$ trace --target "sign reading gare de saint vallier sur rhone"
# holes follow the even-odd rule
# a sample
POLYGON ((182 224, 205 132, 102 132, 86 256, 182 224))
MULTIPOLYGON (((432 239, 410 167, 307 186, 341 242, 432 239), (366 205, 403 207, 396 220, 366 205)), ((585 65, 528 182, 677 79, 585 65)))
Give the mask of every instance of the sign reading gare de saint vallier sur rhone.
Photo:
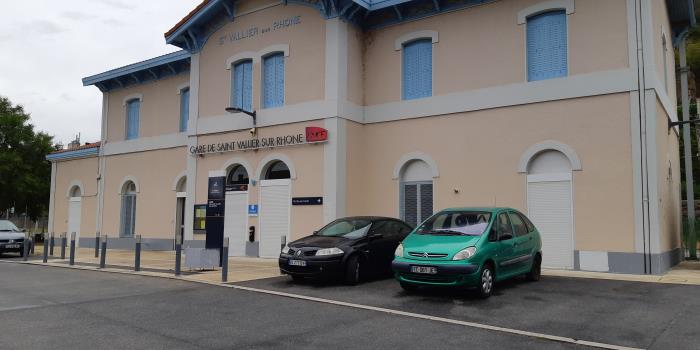
POLYGON ((254 138, 243 140, 234 140, 226 142, 203 144, 195 146, 191 146, 189 150, 191 154, 196 155, 237 151, 242 151, 298 145, 325 142, 328 138, 328 130, 318 127, 306 127, 305 133, 301 133, 274 137, 254 138))

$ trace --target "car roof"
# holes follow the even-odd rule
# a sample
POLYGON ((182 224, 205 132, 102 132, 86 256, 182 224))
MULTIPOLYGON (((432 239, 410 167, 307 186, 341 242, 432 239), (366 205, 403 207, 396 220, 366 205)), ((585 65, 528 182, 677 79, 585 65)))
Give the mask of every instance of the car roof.
POLYGON ((513 208, 507 207, 454 207, 452 208, 446 208, 442 210, 447 211, 477 211, 494 212, 498 212, 506 210, 510 210, 517 211, 519 210, 513 208))
POLYGON ((347 217, 339 218, 339 220, 345 219, 366 220, 373 222, 379 221, 382 220, 389 220, 402 221, 399 219, 390 217, 376 216, 351 216, 347 217))

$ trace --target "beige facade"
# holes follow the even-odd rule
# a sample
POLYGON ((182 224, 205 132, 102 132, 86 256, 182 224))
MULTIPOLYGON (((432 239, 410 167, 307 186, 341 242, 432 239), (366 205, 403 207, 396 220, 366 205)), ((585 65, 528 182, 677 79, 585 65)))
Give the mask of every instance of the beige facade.
POLYGON ((100 232, 114 237, 120 247, 129 248, 131 234, 142 234, 151 249, 171 249, 176 235, 182 232, 187 245, 202 246, 206 230, 199 230, 196 209, 210 202, 209 181, 245 169, 245 187, 230 177, 227 181, 223 232, 242 248, 238 254, 270 256, 270 243, 301 238, 338 217, 353 215, 382 215, 420 221, 427 213, 449 207, 504 206, 532 214, 555 189, 566 189, 551 199, 571 208, 562 225, 568 245, 548 246, 553 267, 631 273, 660 273, 677 262, 680 255, 680 182, 677 129, 667 129, 667 120, 675 120, 675 81, 671 23, 662 0, 500 0, 407 18, 425 8, 412 8, 408 1, 399 20, 383 12, 352 5, 330 17, 317 3, 245 0, 230 2, 209 1, 197 10, 208 16, 189 16, 166 34, 166 40, 187 50, 86 78, 105 92, 102 143, 90 158, 71 159, 85 151, 75 150, 51 156, 55 167, 52 191, 52 231, 67 231, 68 203, 66 195, 72 182, 81 180, 85 187, 81 224, 82 238, 100 232), (561 77, 528 82, 528 20, 558 10, 566 22, 566 73, 561 77), (430 46, 430 90, 423 98, 404 99, 406 45, 426 38, 430 46), (281 106, 263 109, 264 85, 279 77, 265 75, 264 60, 277 52, 284 58, 281 106), (234 64, 251 60, 249 99, 256 118, 226 111, 244 97, 235 90, 234 64), (128 114, 124 102, 133 97, 141 100, 138 139, 124 140, 128 114), (189 87, 187 131, 178 131, 183 111, 180 90, 189 87), (323 205, 292 205, 292 198, 322 198, 323 205), (132 205, 134 200, 133 233, 122 228, 130 222, 123 212, 132 205), (315 142, 307 130, 325 129, 328 138, 315 142), (240 204, 259 205, 258 210, 242 211, 240 204), (252 241, 248 241, 248 226, 257 229, 252 241), (137 81, 119 77, 134 73, 137 81), (133 181, 136 191, 124 190, 133 181), (416 203, 410 194, 420 192, 416 203), (647 75, 640 81, 640 67, 647 75), (664 53, 662 38, 669 46, 664 53))

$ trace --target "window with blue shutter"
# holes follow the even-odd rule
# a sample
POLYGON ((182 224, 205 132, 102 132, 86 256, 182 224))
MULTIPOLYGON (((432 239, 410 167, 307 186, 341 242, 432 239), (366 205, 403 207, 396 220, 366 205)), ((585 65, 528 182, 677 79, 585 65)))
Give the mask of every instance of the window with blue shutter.
POLYGON ((402 74, 402 98, 406 100, 432 96, 432 39, 423 39, 408 43, 403 46, 403 50, 402 65, 403 69, 402 74))
POLYGON ((568 75, 567 41, 567 24, 566 13, 563 11, 551 11, 527 18, 527 57, 528 81, 534 81, 550 79, 560 77, 564 77, 568 75))
POLYGON ((284 57, 283 53, 279 53, 265 57, 263 61, 263 70, 262 95, 263 108, 278 107, 284 105, 284 57))
POLYGON ((126 123, 126 139, 133 139, 138 137, 139 129, 140 99, 134 99, 127 102, 126 110, 127 114, 126 123))
POLYGON ((189 106, 190 92, 189 88, 183 88, 180 93, 180 121, 179 132, 183 132, 187 130, 189 115, 189 106))
POLYGON ((252 60, 245 60, 234 65, 232 75, 232 97, 231 106, 234 107, 240 108, 247 111, 252 111, 252 60))

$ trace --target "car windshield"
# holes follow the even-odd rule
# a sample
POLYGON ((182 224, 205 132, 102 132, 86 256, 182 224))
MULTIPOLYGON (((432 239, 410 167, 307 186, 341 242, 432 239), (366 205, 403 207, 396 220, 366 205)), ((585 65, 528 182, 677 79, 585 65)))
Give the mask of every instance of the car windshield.
POLYGON ((19 232, 19 230, 12 222, 5 220, 0 220, 0 232, 19 232))
POLYGON ((314 235, 321 236, 355 238, 359 238, 365 236, 369 230, 371 223, 369 220, 363 219, 339 219, 329 224, 316 233, 314 235))
POLYGON ((444 211, 434 215, 427 220, 418 228, 417 233, 420 234, 445 235, 459 235, 480 236, 485 232, 491 217, 491 213, 479 211, 444 211))

